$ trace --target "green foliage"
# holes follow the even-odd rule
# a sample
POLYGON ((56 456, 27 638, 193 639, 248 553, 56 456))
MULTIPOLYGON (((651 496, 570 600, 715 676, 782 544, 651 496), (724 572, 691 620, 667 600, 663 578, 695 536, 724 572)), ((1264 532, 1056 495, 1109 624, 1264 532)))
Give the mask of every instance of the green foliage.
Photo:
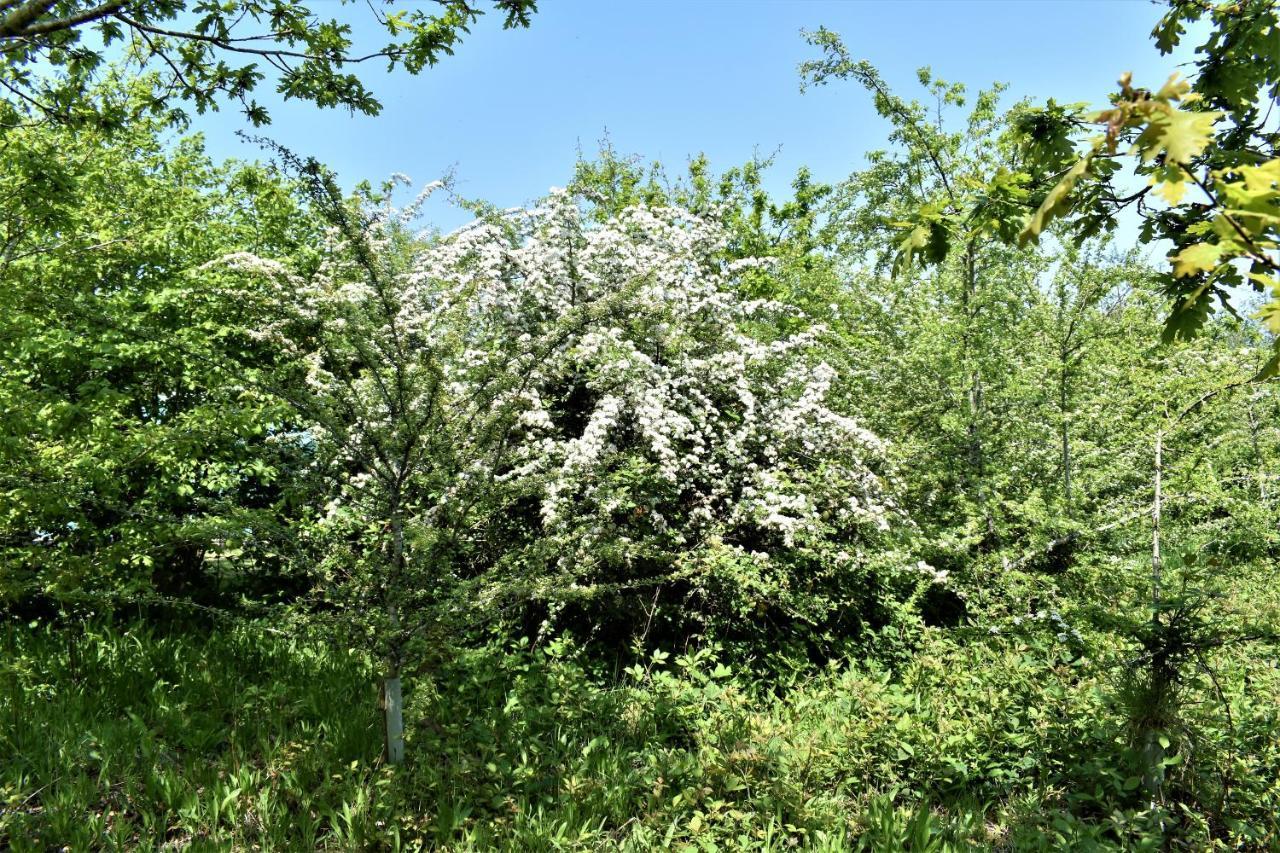
POLYGON ((1053 849, 1090 843, 1097 849, 1156 849, 1172 835, 1201 848, 1257 844, 1276 832, 1277 792, 1269 782, 1280 768, 1275 669, 1232 648, 1212 653, 1223 701, 1196 707, 1198 740, 1182 741, 1166 765, 1178 799, 1152 813, 1136 789, 1115 675, 1127 651, 1113 636, 1087 630, 1083 655, 1058 641, 1049 622, 958 642, 936 635, 925 638, 914 660, 897 673, 872 665, 840 665, 763 690, 713 648, 655 654, 614 677, 567 641, 483 643, 454 658, 433 683, 410 694, 410 765, 394 772, 372 760, 380 741, 372 707, 357 700, 370 693, 371 666, 357 655, 259 623, 178 635, 137 627, 7 625, 0 683, 0 743, 11 758, 0 770, 0 841, 13 848, 186 845, 283 849, 754 849, 884 850, 1053 849))
MULTIPOLYGON (((249 94, 258 72, 221 64, 236 13, 259 14, 300 63, 280 79, 287 96, 376 110, 347 67, 354 37, 341 23, 311 22, 295 4, 201 6, 208 38, 160 34, 183 4, 1 3, 0 34, 27 31, 6 60, 18 92, 50 101, 10 110, 0 142, 0 602, 0 848, 683 850, 1266 849, 1280 833, 1280 687, 1276 667, 1280 399, 1273 384, 1250 381, 1273 351, 1276 311, 1264 307, 1260 324, 1213 314, 1214 294, 1238 285, 1274 286, 1278 176, 1272 135, 1253 95, 1274 85, 1274 10, 1263 3, 1174 3, 1155 35, 1164 50, 1207 15, 1211 30, 1193 81, 1146 92, 1125 81, 1109 110, 1088 117, 1077 104, 1001 108, 999 85, 974 96, 922 69, 923 102, 901 97, 825 29, 810 36, 823 57, 803 67, 808 84, 849 79, 867 88, 890 127, 887 147, 847 180, 827 186, 800 169, 783 198, 766 193, 764 159, 716 173, 704 157, 678 175, 608 149, 578 165, 568 188, 519 213, 470 202, 478 220, 453 235, 417 234, 416 206, 393 208, 394 182, 344 195, 323 165, 273 149, 285 168, 210 163, 197 139, 168 138, 163 75, 83 90, 98 61, 77 34, 163 39, 196 109, 249 94), (405 675, 406 764, 383 766, 374 680, 405 675), (1145 240, 1172 239, 1171 275, 1145 265, 1138 250, 1095 239, 1130 204, 1146 215, 1145 240), (40 60, 67 73, 49 89, 30 75, 40 60), (1124 196, 1122 156, 1150 186, 1124 196), (1078 136, 1091 121, 1107 126, 1095 145, 1078 136)), ((447 1, 435 11, 386 14, 393 58, 415 72, 450 50, 479 9, 447 1)), ((533 4, 497 2, 521 26, 533 4)))
MULTIPOLYGON (((890 140, 902 156, 874 155, 864 188, 851 183, 855 191, 894 187, 862 208, 861 232, 895 248, 900 271, 917 259, 938 266, 951 254, 971 254, 975 235, 1025 244, 1036 240, 1056 220, 1062 235, 1083 241, 1114 229, 1123 210, 1135 210, 1142 218, 1142 242, 1170 241, 1171 269, 1160 284, 1172 301, 1163 332, 1166 341, 1199 333, 1218 300, 1232 312, 1229 293, 1244 285, 1273 298, 1257 315, 1276 333, 1280 304, 1276 276, 1280 218, 1274 120, 1263 104, 1275 100, 1280 82, 1280 52, 1275 49, 1278 21, 1274 0, 1212 3, 1175 0, 1152 34, 1164 54, 1178 45, 1188 23, 1209 19, 1208 39, 1198 49, 1197 74, 1189 83, 1174 75, 1156 91, 1136 87, 1126 72, 1109 108, 1087 114, 1082 104, 1017 104, 1002 117, 996 111, 999 87, 980 95, 969 121, 970 133, 986 123, 995 162, 979 170, 957 158, 962 136, 941 129, 942 110, 963 104, 964 87, 940 83, 924 68, 919 77, 936 101, 936 123, 924 105, 893 94, 871 64, 853 59, 837 35, 822 28, 808 38, 824 55, 800 65, 805 85, 853 78, 872 93, 877 112, 893 124, 890 140), (1135 192, 1125 187, 1135 174, 1149 183, 1135 192), (899 235, 884 234, 889 210, 899 235), (1149 192, 1153 187, 1166 204, 1153 207, 1149 192), (1103 134, 1087 135, 1090 125, 1102 126, 1103 134), (1121 169, 1127 154, 1131 171, 1121 169)), ((1256 374, 1258 379, 1273 377, 1280 363, 1277 349, 1256 374)))
MULTIPOLYGON (((1260 104, 1276 98, 1280 80, 1280 56, 1274 48, 1278 21, 1276 5, 1268 0, 1240 3, 1195 3, 1176 0, 1152 32, 1161 53, 1169 53, 1180 43, 1186 24, 1209 18, 1208 38, 1197 50, 1197 73, 1189 83, 1173 77, 1155 93, 1132 87, 1129 74, 1123 75, 1111 108, 1087 117, 1087 122, 1105 124, 1106 134, 1092 141, 1090 151, 1116 154, 1122 141, 1133 143, 1128 152, 1138 155, 1137 174, 1147 176, 1169 209, 1145 208, 1145 190, 1096 209, 1075 211, 1072 228, 1095 229, 1099 220, 1113 221, 1116 211, 1135 201, 1145 218, 1143 240, 1164 239, 1172 242, 1172 274, 1164 283, 1175 302, 1166 323, 1165 338, 1191 336, 1201 329, 1215 299, 1227 306, 1230 289, 1246 285, 1276 297, 1277 183, 1276 134, 1260 104), (1232 258, 1247 261, 1247 274, 1230 262, 1232 258)), ((1073 212, 1066 200, 1074 193, 1075 178, 1058 184, 1050 194, 1059 215, 1073 212)), ((1276 332, 1274 316, 1280 303, 1273 301, 1258 314, 1276 332)), ((1274 375, 1280 351, 1258 373, 1260 379, 1274 375)), ((1034 238, 1044 223, 1037 215, 1022 234, 1034 238)), ((1088 181, 1104 188, 1112 179, 1105 174, 1089 174, 1088 181)), ((1091 171, 1089 154, 1071 171, 1081 174, 1091 171)), ((1070 121, 1057 124, 1061 140, 1074 129, 1070 121)))
POLYGON ((0 295, 0 461, 0 597, 12 603, 34 595, 63 600, 101 596, 96 608, 138 593, 256 595, 253 578, 289 573, 285 543, 273 534, 290 510, 292 477, 305 463, 303 448, 288 439, 288 412, 254 378, 275 356, 249 333, 261 320, 239 293, 206 287, 192 271, 230 250, 248 245, 294 254, 314 232, 284 185, 257 167, 212 165, 195 139, 164 145, 152 120, 140 119, 111 134, 40 125, 7 132, 4 142, 23 156, 5 159, 0 171, 3 291, 0 295), (53 174, 55 183, 32 182, 32 174, 53 174))
MULTIPOLYGON (((441 0, 434 14, 414 7, 384 12, 370 6, 371 22, 388 41, 375 48, 359 44, 351 22, 340 18, 324 20, 304 4, 282 0, 215 2, 204 0, 13 0, 0 5, 0 74, 4 74, 6 95, 0 103, 0 126, 15 124, 25 115, 71 123, 113 121, 112 113, 100 111, 87 94, 99 69, 109 58, 123 54, 129 64, 158 69, 159 77, 150 105, 158 112, 175 99, 190 101, 201 115, 224 100, 236 101, 254 126, 269 123, 268 113, 251 95, 266 76, 261 67, 270 66, 277 75, 277 91, 287 99, 303 99, 322 107, 340 107, 376 115, 382 106, 349 66, 384 61, 390 70, 399 65, 414 75, 450 54, 484 11, 465 0, 441 0)), ((504 28, 529 27, 536 0, 494 0, 493 6, 503 17, 504 28)))

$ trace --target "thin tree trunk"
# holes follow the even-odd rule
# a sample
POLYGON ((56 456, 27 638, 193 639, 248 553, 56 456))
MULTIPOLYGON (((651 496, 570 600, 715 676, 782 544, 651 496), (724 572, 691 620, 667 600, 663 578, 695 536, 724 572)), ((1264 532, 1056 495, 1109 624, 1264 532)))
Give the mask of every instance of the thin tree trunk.
MULTIPOLYGON (((1162 578, 1161 535, 1163 452, 1163 425, 1156 433, 1154 461, 1154 495, 1152 513, 1152 621, 1158 624, 1162 578)), ((1142 750, 1144 768, 1143 782, 1150 799, 1150 805, 1153 810, 1160 799, 1163 777, 1164 747, 1160 740, 1162 732, 1152 726, 1144 735, 1142 750)), ((1148 698, 1150 702, 1163 704, 1164 698, 1163 670, 1161 658, 1156 656, 1149 664, 1151 677, 1150 689, 1159 691, 1148 698)))
POLYGON ((1061 456, 1064 504, 1068 518, 1072 515, 1071 471, 1070 430, 1070 419, 1067 407, 1068 403, 1068 393, 1067 366, 1064 361, 1060 383, 1061 442, 1061 456))
POLYGON ((1152 601, 1153 619, 1157 619, 1160 603, 1162 572, 1161 543, 1162 484, 1163 428, 1156 432, 1154 468, 1153 530, 1152 543, 1152 601))
POLYGON ((400 673, 402 650, 398 604, 396 596, 403 567, 404 552, 403 522, 400 514, 398 494, 393 494, 391 517, 392 546, 391 575, 387 580, 386 605, 390 633, 387 672, 382 682, 381 695, 381 705, 384 717, 384 749, 387 764, 398 765, 404 762, 403 709, 400 673))
POLYGON ((381 688, 381 705, 384 717, 384 751, 387 764, 398 765, 404 762, 403 707, 400 675, 384 677, 381 688))

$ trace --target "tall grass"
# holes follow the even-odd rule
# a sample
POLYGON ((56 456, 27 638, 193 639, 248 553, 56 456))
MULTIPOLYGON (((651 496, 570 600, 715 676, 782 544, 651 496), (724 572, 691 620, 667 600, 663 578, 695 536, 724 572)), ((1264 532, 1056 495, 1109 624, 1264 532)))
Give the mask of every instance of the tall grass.
POLYGON ((121 630, 102 625, 9 627, 4 637, 5 672, 0 678, 0 752, 5 756, 0 777, 0 838, 17 850, 185 847, 215 849, 257 845, 265 849, 308 849, 336 833, 353 792, 377 782, 377 770, 369 762, 379 743, 367 672, 358 658, 299 642, 252 624, 225 631, 164 635, 140 626, 121 630))
POLYGON ((436 673, 408 684, 408 764, 394 771, 382 764, 373 669, 358 655, 247 623, 213 631, 162 632, 141 626, 10 624, 0 635, 0 848, 259 850, 577 850, 722 849, 771 850, 1160 849, 1174 840, 1192 847, 1268 849, 1279 835, 1280 787, 1280 673, 1248 656, 1224 661, 1218 672, 1232 720, 1213 702, 1198 707, 1197 737, 1170 772, 1171 799, 1154 812, 1143 801, 1108 658, 1122 659, 1100 639, 1088 660, 1032 637, 992 636, 960 643, 939 633, 925 636, 912 662, 896 672, 847 663, 779 685, 736 670, 708 649, 673 657, 658 652, 620 677, 599 673, 572 644, 489 644, 460 651, 436 673))

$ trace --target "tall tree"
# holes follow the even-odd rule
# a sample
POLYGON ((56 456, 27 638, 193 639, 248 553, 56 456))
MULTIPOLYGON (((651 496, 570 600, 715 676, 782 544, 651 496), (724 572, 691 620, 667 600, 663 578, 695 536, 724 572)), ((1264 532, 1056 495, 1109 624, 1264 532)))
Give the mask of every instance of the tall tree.
POLYGON ((251 380, 274 356, 248 333, 263 319, 233 293, 203 286, 197 268, 229 251, 249 249, 289 256, 302 252, 316 232, 285 186, 255 167, 211 164, 195 139, 164 146, 155 121, 139 118, 110 133, 45 124, 16 129, 3 136, 0 166, 0 379, 0 560, 0 594, 14 604, 42 599, 105 607, 151 600, 157 595, 209 603, 246 591, 253 575, 286 569, 285 540, 270 534, 288 514, 289 485, 306 460, 300 447, 278 438, 288 429, 287 411, 251 380))
POLYGON ((989 485, 991 416, 988 397, 989 371, 998 368, 991 345, 1022 304, 1031 281, 1026 270, 1015 272, 1018 261, 1000 242, 1001 214, 1006 203, 999 195, 974 190, 1007 181, 1010 151, 1001 138, 1002 117, 997 110, 1001 86, 979 93, 960 130, 948 127, 948 118, 967 101, 965 87, 934 78, 929 69, 920 69, 919 80, 933 103, 927 104, 895 95, 871 63, 853 60, 837 34, 822 28, 808 37, 824 56, 800 66, 804 86, 848 79, 860 83, 872 96, 877 112, 891 123, 891 150, 871 154, 871 166, 838 189, 833 216, 845 224, 845 246, 853 252, 867 251, 885 267, 891 255, 886 242, 909 222, 910 232, 897 248, 894 269, 905 275, 920 255, 939 265, 934 281, 940 310, 952 313, 958 333, 955 355, 963 378, 964 437, 964 491, 973 501, 984 528, 985 547, 993 547, 999 538, 989 485))

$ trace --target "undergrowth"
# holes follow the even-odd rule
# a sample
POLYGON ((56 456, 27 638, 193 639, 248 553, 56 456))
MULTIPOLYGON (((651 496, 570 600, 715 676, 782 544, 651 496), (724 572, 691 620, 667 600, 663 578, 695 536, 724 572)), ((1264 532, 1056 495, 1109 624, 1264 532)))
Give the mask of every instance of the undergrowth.
POLYGON ((1165 801, 1146 802, 1125 723, 1121 670, 1126 650, 1097 634, 1068 645, 1033 630, 978 635, 926 632, 912 661, 893 672, 872 662, 835 664, 769 687, 711 647, 680 653, 653 652, 621 674, 602 671, 568 640, 482 644, 457 652, 436 673, 409 683, 409 763, 396 771, 382 764, 372 668, 359 656, 252 622, 210 631, 163 632, 139 625, 11 623, 5 627, 0 698, 0 846, 15 849, 243 849, 782 850, 1151 849, 1273 849, 1280 834, 1280 672, 1262 656, 1220 652, 1214 662, 1221 699, 1187 705, 1186 736, 1169 745, 1165 801))

